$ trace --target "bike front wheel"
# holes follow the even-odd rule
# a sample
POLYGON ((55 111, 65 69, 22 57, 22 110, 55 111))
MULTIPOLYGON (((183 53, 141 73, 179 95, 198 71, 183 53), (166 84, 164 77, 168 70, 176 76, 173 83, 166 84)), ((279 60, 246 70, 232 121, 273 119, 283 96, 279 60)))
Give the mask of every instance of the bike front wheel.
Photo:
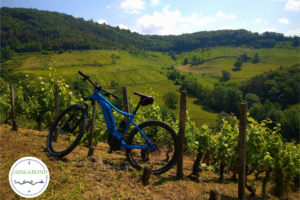
POLYGON ((88 124, 87 109, 80 107, 76 104, 77 105, 72 105, 65 109, 57 118, 52 125, 48 135, 47 142, 47 149, 50 154, 57 157, 63 157, 67 155, 78 145, 80 141, 83 136, 88 124))
MULTIPOLYGON (((175 132, 170 126, 163 122, 154 120, 150 120, 142 123, 138 125, 138 126, 155 147, 155 150, 128 149, 127 147, 126 152, 127 158, 134 169, 140 170, 146 166, 150 166, 152 169, 152 174, 158 175, 164 173, 173 167, 176 162, 178 158, 179 152, 179 141, 178 137, 175 132)), ((150 147, 150 145, 138 130, 135 127, 129 135, 125 144, 146 145, 150 147)))

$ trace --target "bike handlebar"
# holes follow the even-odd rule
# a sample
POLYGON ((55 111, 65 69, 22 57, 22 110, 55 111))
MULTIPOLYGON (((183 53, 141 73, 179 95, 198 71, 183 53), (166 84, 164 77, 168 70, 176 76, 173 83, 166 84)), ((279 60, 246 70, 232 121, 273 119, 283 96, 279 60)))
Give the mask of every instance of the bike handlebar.
POLYGON ((87 80, 94 86, 96 90, 101 91, 102 91, 106 92, 106 96, 112 96, 117 99, 118 99, 118 97, 111 93, 106 91, 107 90, 102 89, 102 87, 96 85, 91 81, 89 76, 87 75, 85 75, 80 71, 77 72, 84 78, 82 79, 83 81, 87 80))

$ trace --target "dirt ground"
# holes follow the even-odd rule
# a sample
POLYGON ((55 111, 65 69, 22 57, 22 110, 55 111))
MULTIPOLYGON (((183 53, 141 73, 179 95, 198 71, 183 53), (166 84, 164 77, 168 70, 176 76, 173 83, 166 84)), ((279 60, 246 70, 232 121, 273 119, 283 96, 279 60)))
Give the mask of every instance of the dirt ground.
MULTIPOLYGON (((50 173, 50 183, 44 193, 37 197, 37 199, 204 199, 209 200, 210 190, 217 189, 222 199, 237 199, 238 193, 238 182, 230 179, 232 174, 225 175, 226 179, 222 184, 219 180, 219 175, 210 171, 203 170, 198 181, 191 180, 187 177, 192 171, 194 156, 184 155, 184 172, 185 178, 182 180, 176 177, 176 167, 161 175, 151 175, 150 180, 150 185, 144 187, 141 181, 142 171, 133 170, 126 159, 125 151, 120 151, 109 155, 106 151, 110 147, 105 143, 98 143, 93 156, 103 161, 93 162, 91 158, 87 158, 88 148, 83 145, 77 146, 73 152, 61 159, 50 156, 46 149, 47 131, 39 131, 21 128, 16 132, 11 131, 11 126, 5 124, 0 126, 1 133, 0 138, 1 179, 0 194, 0 199, 23 199, 12 190, 8 178, 8 174, 11 167, 18 159, 29 156, 38 158, 46 164, 50 173), (126 164, 128 170, 123 170, 126 164)), ((268 183, 266 197, 261 198, 261 184, 264 174, 261 174, 259 178, 255 183, 256 195, 255 199, 299 199, 299 193, 290 192, 282 198, 271 195, 273 185, 268 183)), ((253 184, 254 176, 248 177, 248 184, 253 184)), ((246 198, 249 199, 250 192, 246 190, 246 198)))

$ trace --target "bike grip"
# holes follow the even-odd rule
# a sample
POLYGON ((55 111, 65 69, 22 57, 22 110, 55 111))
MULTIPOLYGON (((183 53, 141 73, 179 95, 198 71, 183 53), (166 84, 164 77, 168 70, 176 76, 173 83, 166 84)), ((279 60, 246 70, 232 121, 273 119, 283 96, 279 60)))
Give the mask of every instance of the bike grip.
POLYGON ((77 72, 84 77, 86 76, 80 71, 77 72))

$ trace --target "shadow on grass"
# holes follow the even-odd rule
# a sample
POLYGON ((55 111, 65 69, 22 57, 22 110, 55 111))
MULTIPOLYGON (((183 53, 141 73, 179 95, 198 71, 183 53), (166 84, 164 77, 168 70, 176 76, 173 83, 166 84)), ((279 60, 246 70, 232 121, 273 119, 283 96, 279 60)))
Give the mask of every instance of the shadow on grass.
POLYGON ((193 103, 197 105, 201 105, 201 101, 198 99, 196 100, 194 100, 193 103))
POLYGON ((219 194, 220 198, 220 199, 225 200, 238 200, 238 198, 234 197, 233 197, 226 195, 219 194))
POLYGON ((219 82, 226 82, 230 80, 231 79, 220 79, 219 82))
POLYGON ((207 112, 214 113, 220 113, 218 112, 213 110, 205 106, 202 106, 202 109, 207 112))
POLYGON ((202 105, 200 100, 198 99, 197 99, 192 102, 196 105, 203 106, 201 107, 202 109, 203 110, 207 112, 214 113, 218 113, 218 112, 211 109, 207 107, 202 105))
POLYGON ((46 137, 47 139, 48 135, 39 135, 32 133, 27 133, 25 134, 32 135, 38 137, 46 137))
POLYGON ((162 185, 168 182, 172 181, 172 182, 181 180, 180 177, 174 176, 170 177, 160 177, 158 181, 154 182, 154 184, 152 185, 157 186, 162 185))
POLYGON ((232 71, 236 72, 237 71, 241 71, 241 67, 240 69, 236 68, 232 68, 232 71))
POLYGON ((207 181, 210 182, 218 184, 226 184, 224 185, 231 183, 238 183, 238 179, 234 180, 230 177, 231 178, 227 178, 225 181, 225 179, 222 181, 219 180, 219 177, 218 179, 214 178, 207 178, 207 181))

